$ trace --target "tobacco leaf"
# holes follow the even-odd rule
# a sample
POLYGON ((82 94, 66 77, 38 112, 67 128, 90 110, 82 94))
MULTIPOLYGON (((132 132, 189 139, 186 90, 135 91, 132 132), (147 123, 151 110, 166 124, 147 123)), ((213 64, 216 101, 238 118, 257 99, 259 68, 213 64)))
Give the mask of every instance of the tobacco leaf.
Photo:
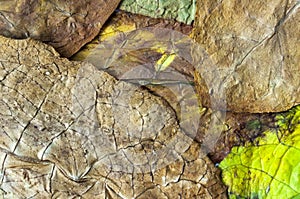
POLYGON ((70 61, 59 57, 52 47, 30 39, 24 40, 14 40, 0 37, 0 105, 1 109, 0 122, 0 142, 1 176, 0 185, 1 195, 6 198, 58 198, 72 198, 76 197, 89 198, 175 198, 179 196, 186 198, 198 197, 203 198, 226 198, 225 189, 218 176, 218 170, 201 151, 199 145, 183 133, 179 125, 173 109, 160 97, 154 95, 136 85, 115 79, 107 73, 99 70, 89 63, 70 61))
POLYGON ((278 127, 277 131, 264 131, 265 137, 257 138, 254 143, 249 143, 244 146, 234 147, 229 155, 221 162, 220 167, 222 170, 222 177, 224 182, 229 188, 228 190, 230 198, 298 198, 300 194, 300 189, 299 182, 300 178, 299 169, 300 162, 298 158, 300 154, 299 150, 300 142, 300 106, 296 106, 288 112, 279 114, 277 116, 277 121, 278 127))
POLYGON ((59 53, 65 57, 70 57, 75 53, 85 44, 93 39, 98 33, 101 27, 119 4, 120 0, 112 0, 108 2, 103 0, 99 1, 97 0, 79 1, 69 0, 65 1, 59 0, 45 1, 39 0, 35 1, 25 0, 18 1, 14 0, 0 0, 0 34, 7 37, 20 39, 29 37, 35 39, 45 42, 53 46, 59 53))
POLYGON ((194 0, 170 0, 166 1, 158 0, 153 1, 141 0, 123 0, 120 5, 120 9, 130 12, 156 18, 174 19, 180 22, 182 22, 190 25, 193 21, 195 16, 195 7, 196 1, 194 0))
MULTIPOLYGON (((268 0, 242 1, 235 0, 233 1, 197 1, 197 10, 193 33, 193 37, 205 50, 208 54, 214 65, 213 69, 207 68, 207 79, 213 80, 218 79, 217 85, 226 91, 226 108, 231 111, 238 112, 249 112, 253 113, 270 112, 278 112, 287 110, 300 103, 300 52, 299 48, 300 28, 300 14, 299 9, 300 5, 299 1, 268 0), (218 70, 214 70, 217 66, 218 70)), ((209 91, 203 83, 203 78, 199 74, 196 81, 199 86, 197 88, 201 96, 209 96, 209 91)), ((205 101, 208 97, 204 97, 202 104, 210 106, 209 101, 205 101)), ((221 100, 220 104, 225 103, 221 100)), ((213 92, 220 92, 216 90, 213 92)))

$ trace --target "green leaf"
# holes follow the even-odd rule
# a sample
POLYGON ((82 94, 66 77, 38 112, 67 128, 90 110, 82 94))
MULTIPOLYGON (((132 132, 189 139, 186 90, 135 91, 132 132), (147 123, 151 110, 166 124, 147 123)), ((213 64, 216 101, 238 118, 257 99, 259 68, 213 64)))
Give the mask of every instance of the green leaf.
POLYGON ((194 19, 195 15, 196 0, 156 0, 152 1, 146 0, 123 0, 120 4, 120 9, 130 12, 152 17, 157 18, 174 19, 180 22, 186 23, 187 24, 191 24, 194 19))
POLYGON ((298 106, 285 113, 279 114, 277 117, 277 122, 279 129, 276 131, 270 131, 266 132, 264 137, 256 139, 254 144, 248 143, 246 146, 234 147, 231 152, 219 165, 222 170, 222 177, 224 182, 228 187, 229 197, 233 199, 244 198, 249 198, 253 199, 258 198, 267 198, 271 199, 278 198, 278 199, 285 198, 300 198, 300 106, 298 106))

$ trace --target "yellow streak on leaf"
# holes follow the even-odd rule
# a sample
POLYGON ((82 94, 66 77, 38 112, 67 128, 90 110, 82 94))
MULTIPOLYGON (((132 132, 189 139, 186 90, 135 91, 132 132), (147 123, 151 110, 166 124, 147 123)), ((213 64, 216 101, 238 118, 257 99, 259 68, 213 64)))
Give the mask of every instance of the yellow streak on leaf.
POLYGON ((176 54, 174 53, 168 54, 170 53, 164 53, 161 58, 157 61, 155 67, 156 71, 162 71, 164 70, 172 63, 176 56, 176 54))
POLYGON ((103 41, 116 35, 121 32, 127 32, 132 31, 136 29, 135 24, 123 24, 125 25, 113 26, 108 26, 103 29, 103 31, 101 31, 100 36, 100 41, 103 41))

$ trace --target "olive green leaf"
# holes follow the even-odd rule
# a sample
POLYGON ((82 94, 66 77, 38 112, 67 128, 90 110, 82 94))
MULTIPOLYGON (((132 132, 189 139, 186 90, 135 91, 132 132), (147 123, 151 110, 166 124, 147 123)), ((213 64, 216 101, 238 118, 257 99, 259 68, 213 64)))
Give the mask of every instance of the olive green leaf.
POLYGON ((153 1, 141 0, 123 0, 120 5, 120 9, 130 12, 152 17, 157 18, 174 19, 180 22, 186 23, 187 24, 191 24, 194 19, 195 15, 195 9, 196 1, 194 0, 157 0, 153 1))

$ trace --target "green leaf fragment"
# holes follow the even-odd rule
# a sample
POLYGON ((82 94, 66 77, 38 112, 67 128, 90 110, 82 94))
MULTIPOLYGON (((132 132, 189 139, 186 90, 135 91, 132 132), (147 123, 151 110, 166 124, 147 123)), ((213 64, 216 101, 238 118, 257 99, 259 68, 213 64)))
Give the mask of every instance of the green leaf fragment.
POLYGON ((276 132, 270 131, 264 133, 264 137, 256 139, 255 144, 247 144, 246 146, 234 147, 231 152, 219 165, 222 170, 222 177, 224 182, 228 187, 229 197, 233 199, 244 198, 267 198, 271 199, 278 198, 300 198, 300 105, 287 112, 277 116, 277 123, 279 128, 276 132))
POLYGON ((278 121, 277 123, 281 130, 288 131, 294 131, 297 126, 298 126, 300 119, 300 106, 297 106, 295 107, 289 111, 285 113, 280 114, 276 117, 278 121))
POLYGON ((156 18, 174 19, 180 22, 186 23, 187 24, 191 24, 194 19, 195 15, 195 12, 196 0, 156 0, 152 1, 146 0, 124 0, 121 2, 120 9, 121 9, 126 11, 151 17, 156 18))
POLYGON ((246 129, 250 131, 251 130, 256 130, 261 128, 261 122, 257 119, 250 121, 247 123, 246 124, 246 129))

